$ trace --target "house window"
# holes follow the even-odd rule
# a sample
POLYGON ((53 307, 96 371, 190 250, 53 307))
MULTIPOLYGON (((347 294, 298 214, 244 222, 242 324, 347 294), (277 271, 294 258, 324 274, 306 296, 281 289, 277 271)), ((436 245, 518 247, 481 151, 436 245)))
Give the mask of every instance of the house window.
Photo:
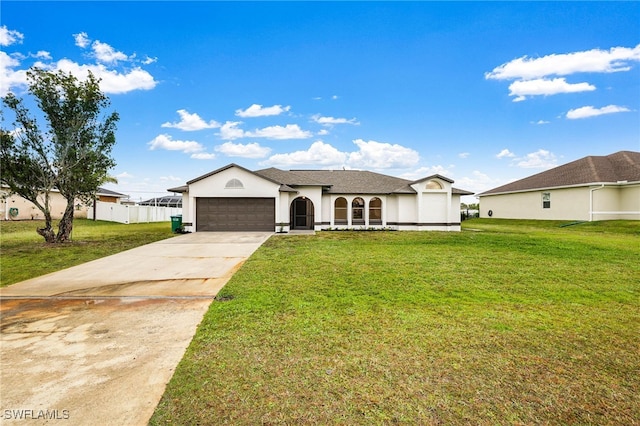
POLYGON ((334 207, 335 212, 334 213, 334 220, 335 224, 347 224, 347 199, 340 197, 335 200, 334 207))
POLYGON ((369 205, 369 224, 382 224, 382 200, 376 197, 370 200, 369 205))
POLYGON ((228 181, 225 186, 225 189, 242 189, 244 188, 243 183, 239 180, 234 178, 228 181))
POLYGON ((542 195, 542 205, 544 209, 550 208, 551 204, 550 196, 550 192, 543 192, 542 195))
POLYGON ((434 180, 431 180, 427 182, 426 187, 427 190, 437 190, 442 189, 442 185, 438 182, 434 180))
POLYGON ((352 202, 352 224, 356 225, 365 223, 364 216, 364 208, 365 204, 363 199, 357 196, 352 202))

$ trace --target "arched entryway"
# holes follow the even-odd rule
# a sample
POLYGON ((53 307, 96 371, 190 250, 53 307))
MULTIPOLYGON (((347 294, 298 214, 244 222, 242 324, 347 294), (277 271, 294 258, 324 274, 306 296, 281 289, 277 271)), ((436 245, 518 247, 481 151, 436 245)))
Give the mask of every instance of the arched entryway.
POLYGON ((310 230, 314 229, 314 207, 313 203, 309 198, 303 197, 298 197, 291 202, 290 213, 290 219, 291 229, 296 230, 304 230, 302 229, 310 230))

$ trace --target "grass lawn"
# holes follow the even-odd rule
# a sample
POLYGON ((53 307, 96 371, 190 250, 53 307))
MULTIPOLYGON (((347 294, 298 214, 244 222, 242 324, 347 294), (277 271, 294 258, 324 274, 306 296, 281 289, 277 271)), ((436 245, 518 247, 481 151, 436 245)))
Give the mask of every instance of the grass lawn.
POLYGON ((640 419, 640 222, 623 221, 592 223, 561 227, 565 223, 476 219, 463 223, 463 233, 420 232, 320 232, 315 236, 273 236, 244 264, 212 304, 151 419, 151 424, 328 424, 361 425, 382 424, 503 425, 524 424, 634 425, 640 419))
MULTIPOLYGON (((152 242, 172 237, 171 224, 166 222, 124 225, 118 223, 81 219, 75 219, 71 242, 62 244, 47 244, 36 232, 36 228, 44 226, 44 221, 0 221, 0 287, 83 263, 92 260, 152 242)), ((57 233, 57 222, 53 225, 57 233)))

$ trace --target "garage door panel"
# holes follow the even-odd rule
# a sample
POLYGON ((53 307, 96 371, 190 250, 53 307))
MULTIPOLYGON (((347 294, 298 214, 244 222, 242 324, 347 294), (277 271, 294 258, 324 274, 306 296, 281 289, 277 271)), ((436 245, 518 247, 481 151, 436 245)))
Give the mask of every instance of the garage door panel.
POLYGON ((196 231, 275 231, 275 198, 218 198, 208 197, 196 199, 196 231))

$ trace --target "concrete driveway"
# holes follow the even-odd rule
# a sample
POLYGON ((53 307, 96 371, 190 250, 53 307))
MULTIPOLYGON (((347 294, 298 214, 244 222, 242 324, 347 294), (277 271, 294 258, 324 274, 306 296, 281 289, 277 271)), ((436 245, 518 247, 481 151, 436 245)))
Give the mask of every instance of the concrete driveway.
POLYGON ((0 424, 34 424, 97 425, 146 425, 177 365, 214 297, 234 273, 255 250, 273 234, 250 232, 246 233, 195 233, 178 236, 0 289, 1 334, 0 424))

